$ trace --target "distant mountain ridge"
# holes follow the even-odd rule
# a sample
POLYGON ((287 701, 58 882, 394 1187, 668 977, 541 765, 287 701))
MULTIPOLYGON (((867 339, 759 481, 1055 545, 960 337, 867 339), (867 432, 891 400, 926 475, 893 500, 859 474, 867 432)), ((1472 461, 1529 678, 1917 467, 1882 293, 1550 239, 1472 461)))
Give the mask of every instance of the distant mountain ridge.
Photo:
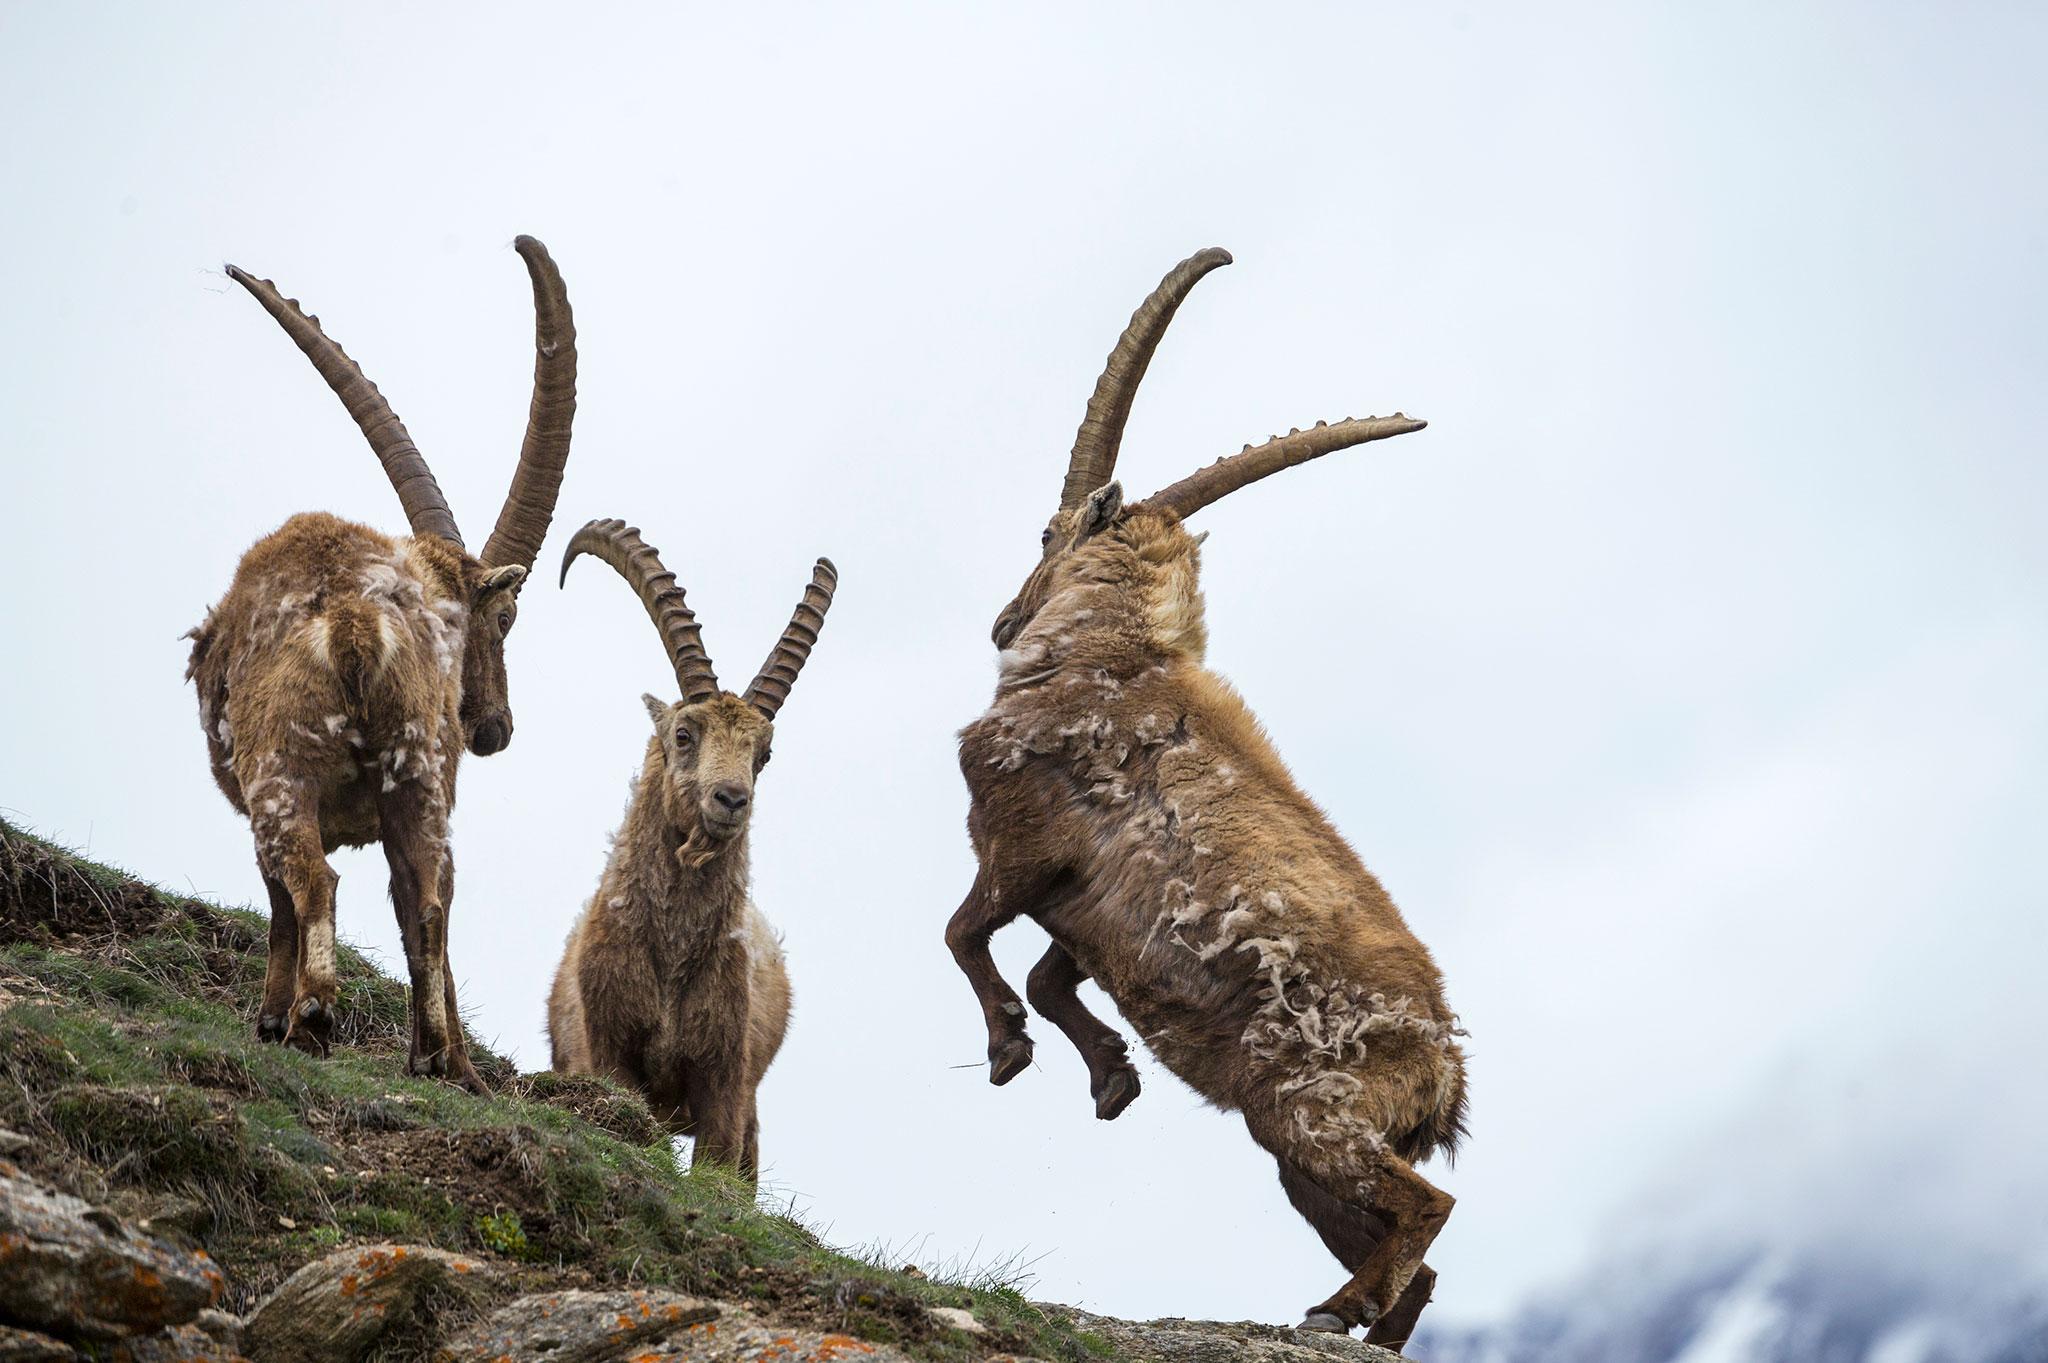
POLYGON ((1426 1319, 1412 1354, 1427 1363, 1871 1363, 2048 1363, 2048 1285, 2016 1265, 1999 1278, 1994 1267, 1970 1284, 1953 1271, 1915 1272, 1910 1252, 1882 1245, 1835 1252, 1750 1249, 1694 1256, 1674 1253, 1586 1274, 1578 1290, 1549 1296, 1498 1326, 1473 1330, 1433 1330, 1426 1319))

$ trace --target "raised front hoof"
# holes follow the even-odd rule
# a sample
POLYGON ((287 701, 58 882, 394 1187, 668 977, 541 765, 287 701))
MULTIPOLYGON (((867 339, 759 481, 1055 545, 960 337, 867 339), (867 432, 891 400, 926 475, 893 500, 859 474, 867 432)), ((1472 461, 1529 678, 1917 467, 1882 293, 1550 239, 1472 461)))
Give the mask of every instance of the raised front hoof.
POLYGON ((990 1082, 997 1086, 1005 1085, 1030 1065, 1033 1057, 1033 1044, 1028 1037, 1020 1036, 990 1044, 990 1082))
POLYGON ((1094 1091, 1096 1117, 1101 1120, 1114 1120, 1139 1095, 1141 1088, 1138 1074, 1133 1067, 1126 1065, 1108 1072, 1094 1091))
POLYGON ((1295 1328, 1299 1330, 1344 1335, 1350 1334, 1349 1327, 1335 1314, 1324 1311, 1316 1311, 1308 1314, 1302 1323, 1295 1328))
POLYGON ((330 1054, 334 1023, 333 1009, 317 997, 308 995, 301 998, 294 1004, 284 1038, 286 1043, 305 1053, 323 1058, 330 1054))

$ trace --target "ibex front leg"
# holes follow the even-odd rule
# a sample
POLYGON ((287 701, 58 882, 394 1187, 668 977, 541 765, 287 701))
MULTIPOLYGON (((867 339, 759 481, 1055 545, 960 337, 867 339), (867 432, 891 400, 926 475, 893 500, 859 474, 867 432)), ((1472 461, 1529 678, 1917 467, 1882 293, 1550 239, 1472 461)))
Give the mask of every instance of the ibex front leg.
POLYGON ((1127 1045, 1121 1034, 1098 1019, 1077 996, 1078 985, 1089 977, 1063 946, 1055 941, 1027 977, 1027 993, 1032 1007, 1062 1030, 1087 1063, 1098 1119, 1113 1120, 1140 1094, 1138 1071, 1129 1063, 1127 1045))
POLYGON ((1043 889, 1045 877, 1024 878, 998 872, 985 860, 967 896, 948 924, 947 943, 982 1007, 989 1039, 990 1081, 999 1086, 1007 1083, 1030 1064, 1034 1047, 1026 1031, 1024 1003, 999 973, 988 946, 993 933, 1010 922, 1029 907, 1035 891, 1043 889))

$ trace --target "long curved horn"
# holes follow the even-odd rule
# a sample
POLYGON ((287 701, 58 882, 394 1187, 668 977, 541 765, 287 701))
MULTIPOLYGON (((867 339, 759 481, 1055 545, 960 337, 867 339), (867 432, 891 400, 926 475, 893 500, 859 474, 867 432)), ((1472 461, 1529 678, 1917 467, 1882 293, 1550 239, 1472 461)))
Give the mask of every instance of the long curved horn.
POLYGON ((226 272, 255 297, 300 347, 361 428, 395 488, 414 535, 434 534, 461 545, 460 531, 435 478, 399 418, 375 386, 337 344, 325 335, 316 318, 302 311, 297 301, 283 297, 271 281, 256 278, 230 263, 226 272))
POLYGON ((535 307, 535 369, 528 424, 513 481, 495 526, 482 551, 481 561, 487 568, 515 564, 531 569, 549 527, 569 450, 576 403, 577 350, 573 315, 561 276, 543 243, 523 234, 514 242, 530 273, 535 307))
POLYGON ((570 564, 581 554, 588 554, 609 564, 634 588, 661 635, 686 704, 714 698, 721 690, 702 641, 701 630, 673 573, 662 565, 657 551, 642 540, 638 530, 615 518, 590 521, 573 535, 563 559, 559 584, 565 584, 570 564))
POLYGON ((815 644, 838 585, 836 569, 829 559, 821 557, 815 562, 813 576, 780 639, 745 692, 743 699, 771 720, 776 716, 815 644))
POLYGON ((1296 430, 1217 461, 1160 491, 1131 509, 1169 510, 1184 518, 1248 484, 1285 469, 1355 445, 1425 429, 1427 422, 1397 413, 1392 416, 1343 420, 1333 425, 1320 422, 1309 431, 1296 430))
POLYGON ((1124 429, 1139 384, 1177 308, 1199 280, 1215 268, 1232 263, 1231 254, 1220 248, 1206 248, 1176 265, 1134 313, 1104 365, 1076 435, 1061 496, 1060 509, 1067 510, 1112 479, 1124 429))

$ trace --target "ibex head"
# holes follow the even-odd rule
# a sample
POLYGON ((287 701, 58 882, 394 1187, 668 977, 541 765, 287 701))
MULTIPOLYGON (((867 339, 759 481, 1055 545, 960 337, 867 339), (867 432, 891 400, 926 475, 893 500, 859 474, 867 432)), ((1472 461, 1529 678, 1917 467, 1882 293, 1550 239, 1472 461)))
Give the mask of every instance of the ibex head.
POLYGON ((542 243, 523 235, 514 244, 528 267, 536 308, 535 375, 527 429, 512 484, 493 531, 479 556, 469 555, 439 485, 404 426, 380 392, 312 317, 270 283, 229 264, 226 271, 249 291, 300 346, 364 432, 396 490, 416 540, 436 541, 447 548, 444 576, 453 578, 469 609, 463 657, 461 717, 469 750, 484 757, 508 747, 513 731, 503 644, 516 616, 516 599, 549 527, 569 448, 574 411, 577 359, 572 311, 559 272, 542 243))
POLYGON ((1106 531, 1146 529, 1149 551, 1196 542, 1178 529, 1180 521, 1239 488, 1289 467, 1356 444, 1423 429, 1427 423, 1400 415, 1346 420, 1295 431, 1215 462, 1138 503, 1127 505, 1114 475, 1122 434, 1139 384, 1175 312, 1201 277, 1232 260, 1227 251, 1210 247, 1176 265, 1134 313, 1110 355, 1089 402, 1073 446, 1058 508, 1042 533, 1042 559, 995 622, 991 635, 998 649, 1007 648, 1049 599, 1075 552, 1106 531))
POLYGON ((746 829, 752 812, 755 780, 772 755, 773 721, 814 646, 837 587, 836 568, 821 557, 787 627, 745 693, 736 695, 720 687, 696 620, 676 579, 635 529, 615 518, 589 522, 573 536, 562 562, 561 581, 578 555, 588 554, 610 564, 637 593, 663 640, 683 698, 672 704, 646 695, 642 697, 654 724, 663 777, 661 788, 672 824, 684 839, 677 856, 688 866, 701 866, 746 829))

